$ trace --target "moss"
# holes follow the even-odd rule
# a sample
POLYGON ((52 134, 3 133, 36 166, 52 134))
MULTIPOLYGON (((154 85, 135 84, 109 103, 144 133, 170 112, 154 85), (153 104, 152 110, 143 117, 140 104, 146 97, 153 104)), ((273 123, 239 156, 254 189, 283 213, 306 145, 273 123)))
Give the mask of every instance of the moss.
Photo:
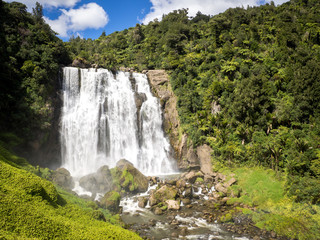
POLYGON ((166 211, 168 207, 165 205, 160 208, 161 210, 166 211))
POLYGON ((200 183, 204 182, 203 178, 199 177, 198 176, 195 182, 198 183, 196 182, 200 183))
POLYGON ((230 213, 228 213, 220 217, 220 221, 223 222, 231 222, 232 220, 232 214, 230 213))

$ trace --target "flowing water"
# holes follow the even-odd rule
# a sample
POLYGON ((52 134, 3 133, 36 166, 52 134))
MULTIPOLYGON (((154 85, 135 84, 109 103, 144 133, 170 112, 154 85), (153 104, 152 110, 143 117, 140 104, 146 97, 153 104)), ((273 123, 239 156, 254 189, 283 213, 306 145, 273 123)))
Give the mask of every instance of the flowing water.
POLYGON ((163 133, 161 111, 159 101, 151 94, 146 75, 135 73, 131 77, 129 73, 119 72, 114 76, 110 71, 103 69, 80 69, 66 66, 63 70, 63 103, 60 134, 61 138, 62 160, 62 165, 70 171, 72 176, 79 177, 94 172, 103 164, 113 168, 118 160, 125 158, 134 164, 140 171, 146 175, 165 174, 175 172, 174 160, 170 157, 170 146, 163 133), (138 113, 135 101, 135 91, 139 94, 144 94, 146 98, 138 113), (135 79, 135 87, 130 81, 130 77, 135 79))

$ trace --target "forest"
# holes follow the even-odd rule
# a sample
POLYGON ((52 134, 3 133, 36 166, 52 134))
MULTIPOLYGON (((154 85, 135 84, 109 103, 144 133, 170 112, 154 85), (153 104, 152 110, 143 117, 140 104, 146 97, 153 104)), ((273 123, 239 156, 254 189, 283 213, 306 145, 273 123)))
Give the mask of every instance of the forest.
POLYGON ((8 154, 4 148, 12 150, 41 135, 44 142, 52 125, 54 103, 59 85, 59 67, 69 65, 76 59, 88 65, 94 64, 115 71, 122 67, 132 68, 140 72, 147 69, 164 69, 168 72, 173 90, 178 99, 177 106, 183 132, 187 133, 191 144, 195 147, 205 143, 213 149, 212 162, 216 172, 223 168, 248 167, 261 167, 274 170, 276 178, 284 179, 286 195, 301 204, 320 204, 320 4, 319 0, 292 0, 277 7, 273 2, 257 7, 246 7, 229 9, 223 13, 213 16, 205 15, 200 12, 193 18, 188 17, 188 9, 180 9, 163 16, 162 20, 155 20, 147 24, 138 24, 134 27, 107 35, 104 31, 98 39, 86 39, 72 36, 68 42, 62 42, 43 20, 42 6, 38 2, 32 13, 27 12, 25 5, 17 2, 7 3, 0 0, 0 154, 8 154))

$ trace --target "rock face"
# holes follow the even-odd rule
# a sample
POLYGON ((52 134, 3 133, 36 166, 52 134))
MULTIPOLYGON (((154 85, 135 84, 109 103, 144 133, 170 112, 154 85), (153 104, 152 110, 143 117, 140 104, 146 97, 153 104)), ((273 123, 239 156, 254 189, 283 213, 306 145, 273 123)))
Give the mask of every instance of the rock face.
POLYGON ((201 169, 205 174, 210 175, 212 174, 211 156, 212 149, 208 145, 204 145, 200 146, 196 149, 193 148, 192 143, 186 134, 183 134, 180 126, 180 122, 178 113, 176 108, 177 102, 177 98, 173 92, 171 86, 168 75, 166 74, 165 70, 150 70, 148 71, 144 71, 147 75, 153 92, 160 100, 164 115, 164 131, 168 134, 170 141, 171 145, 175 152, 175 157, 178 162, 178 167, 182 170, 187 170, 194 169, 198 170, 201 169))
POLYGON ((72 63, 72 67, 86 68, 90 68, 91 66, 85 59, 81 58, 76 58, 72 63))
POLYGON ((211 160, 211 156, 212 150, 208 145, 205 144, 198 147, 197 148, 197 154, 199 159, 201 170, 204 174, 213 176, 211 175, 213 175, 211 160))

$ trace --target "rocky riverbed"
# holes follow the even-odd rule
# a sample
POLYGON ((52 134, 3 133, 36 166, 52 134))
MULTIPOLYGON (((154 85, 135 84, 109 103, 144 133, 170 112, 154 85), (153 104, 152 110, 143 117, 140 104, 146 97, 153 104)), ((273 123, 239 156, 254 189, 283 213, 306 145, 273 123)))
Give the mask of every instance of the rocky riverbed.
POLYGON ((123 198, 120 203, 122 210, 121 218, 126 223, 126 227, 140 234, 140 236, 146 239, 256 239, 282 239, 272 232, 263 231, 256 227, 248 216, 244 215, 240 209, 246 208, 255 209, 250 207, 238 204, 231 204, 228 200, 236 194, 228 189, 231 185, 236 183, 236 179, 232 176, 225 176, 221 174, 214 174, 214 176, 205 175, 200 171, 193 171, 172 177, 166 180, 154 177, 149 178, 150 187, 147 192, 134 196, 123 198))
POLYGON ((120 213, 122 220, 127 228, 136 232, 145 239, 257 239, 285 239, 278 236, 273 232, 267 232, 256 227, 249 216, 244 213, 248 210, 257 212, 255 208, 233 201, 242 194, 241 190, 236 190, 230 186, 237 185, 237 180, 234 175, 224 175, 220 173, 205 173, 200 170, 193 170, 179 174, 160 177, 146 177, 127 160, 121 159, 117 164, 115 168, 109 169, 108 166, 103 166, 96 172, 83 177, 74 183, 67 169, 58 169, 53 176, 53 180, 65 188, 81 189, 82 197, 95 201, 100 207, 105 208, 114 213, 120 213))

